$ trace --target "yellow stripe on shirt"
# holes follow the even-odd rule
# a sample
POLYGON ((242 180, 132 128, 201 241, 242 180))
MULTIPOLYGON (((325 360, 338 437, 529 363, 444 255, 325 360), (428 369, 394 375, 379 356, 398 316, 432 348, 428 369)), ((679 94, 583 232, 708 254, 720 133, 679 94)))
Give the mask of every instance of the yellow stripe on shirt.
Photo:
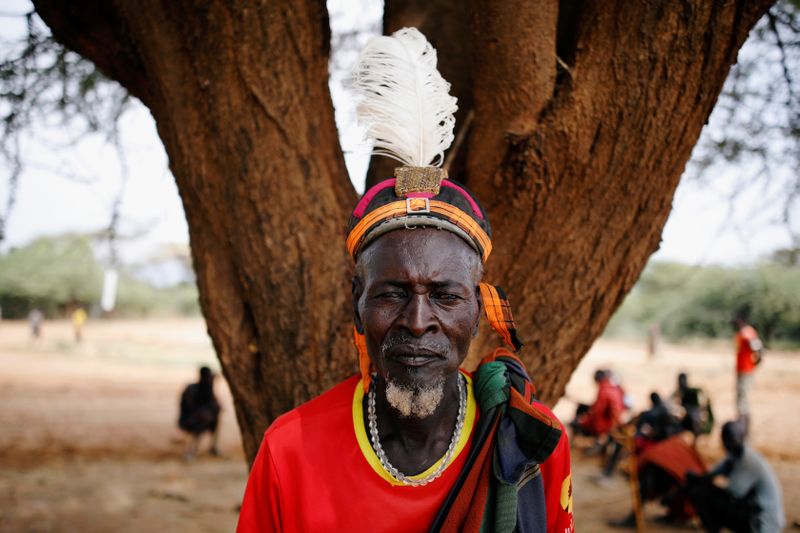
MULTIPOLYGON (((352 405, 353 421, 356 438, 363 456, 375 472, 382 478, 394 486, 404 486, 403 483, 393 478, 383 467, 371 444, 364 420, 363 407, 364 390, 359 379, 356 383, 352 405)), ((467 389, 467 402, 464 429, 461 434, 447 469, 453 463, 468 443, 474 427, 477 409, 473 391, 473 385, 471 377, 466 374, 462 373, 466 379, 467 389)), ((431 474, 440 464, 444 460, 443 456, 422 473, 407 477, 412 480, 421 479, 431 474)))

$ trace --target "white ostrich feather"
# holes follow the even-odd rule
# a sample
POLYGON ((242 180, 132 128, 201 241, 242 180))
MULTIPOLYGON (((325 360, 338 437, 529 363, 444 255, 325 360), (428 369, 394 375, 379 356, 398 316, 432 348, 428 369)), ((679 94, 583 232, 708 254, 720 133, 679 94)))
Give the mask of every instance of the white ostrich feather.
POLYGON ((436 69, 437 59, 436 51, 417 28, 404 28, 389 36, 377 37, 368 42, 360 56, 354 72, 354 86, 362 98, 357 109, 358 120, 367 129, 367 136, 374 141, 373 153, 392 157, 407 166, 441 166, 445 152, 452 143, 457 99, 449 94, 450 85, 436 69))

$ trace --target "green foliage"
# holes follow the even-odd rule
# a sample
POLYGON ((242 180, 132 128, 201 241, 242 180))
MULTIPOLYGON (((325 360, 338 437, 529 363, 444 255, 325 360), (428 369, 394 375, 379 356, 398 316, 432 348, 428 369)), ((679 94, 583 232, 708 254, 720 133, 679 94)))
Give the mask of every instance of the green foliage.
POLYGON ((198 294, 195 284, 184 283, 168 288, 157 288, 128 276, 123 275, 120 279, 116 315, 141 317, 170 315, 193 316, 199 315, 198 294))
POLYGON ((800 269, 777 264, 767 264, 749 268, 695 267, 671 263, 652 263, 645 271, 640 280, 610 323, 606 333, 613 335, 643 335, 653 323, 659 325, 665 337, 674 340, 697 337, 712 338, 731 338, 733 331, 730 322, 736 312, 745 312, 767 344, 800 347, 800 269))
MULTIPOLYGON (((24 318, 32 307, 37 307, 51 317, 63 314, 73 305, 81 305, 88 309, 96 308, 102 291, 103 269, 94 256, 90 240, 87 236, 66 236, 41 238, 24 247, 13 249, 0 258, 0 303, 5 318, 24 318)), ((120 276, 115 316, 184 315, 195 315, 199 312, 196 287, 192 284, 183 284, 167 288, 157 288, 141 281, 124 272, 120 276)))
POLYGON ((792 247, 790 248, 780 249, 775 251, 771 256, 771 261, 774 263, 786 266, 800 268, 800 247, 792 247))
POLYGON ((58 310, 71 302, 86 304, 99 300, 102 283, 102 270, 94 259, 89 239, 85 237, 71 236, 59 238, 42 238, 25 247, 14 249, 0 259, 0 300, 3 306, 4 316, 13 316, 26 311, 28 306, 37 306, 49 315, 57 314, 58 310))

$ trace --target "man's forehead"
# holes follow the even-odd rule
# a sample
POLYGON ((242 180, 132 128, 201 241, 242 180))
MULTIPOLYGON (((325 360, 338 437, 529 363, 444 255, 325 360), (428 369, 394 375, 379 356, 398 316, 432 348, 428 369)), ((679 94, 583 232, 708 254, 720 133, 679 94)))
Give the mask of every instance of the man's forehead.
POLYGON ((480 259, 475 251, 458 236, 443 230, 424 228, 394 231, 382 236, 370 245, 362 254, 369 272, 378 276, 396 274, 417 275, 421 274, 460 278, 466 275, 471 275, 476 265, 480 263, 480 259))

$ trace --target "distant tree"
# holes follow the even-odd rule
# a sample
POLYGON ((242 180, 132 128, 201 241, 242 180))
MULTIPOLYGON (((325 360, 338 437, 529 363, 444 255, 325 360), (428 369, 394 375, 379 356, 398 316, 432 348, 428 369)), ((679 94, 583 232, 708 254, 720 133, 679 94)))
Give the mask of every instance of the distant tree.
MULTIPOLYGON (((103 268, 95 257, 96 240, 87 235, 66 234, 61 236, 40 238, 25 246, 10 249, 7 253, 0 254, 0 302, 4 318, 24 318, 33 307, 38 307, 49 317, 62 316, 70 311, 73 306, 80 305, 89 310, 99 301, 103 280, 103 268)), ((122 270, 119 282, 115 316, 181 315, 196 315, 199 311, 197 304, 197 290, 194 285, 184 284, 168 287, 155 287, 133 276, 130 272, 122 270)))
POLYGON ((776 250, 771 257, 772 262, 783 265, 793 267, 800 267, 800 247, 794 247, 792 248, 787 248, 776 250))
POLYGON ((0 256, 0 301, 5 318, 23 318, 34 305, 50 316, 54 316, 63 311, 68 304, 78 304, 87 305, 99 299, 102 275, 102 268, 95 262, 90 240, 85 236, 67 235, 62 237, 46 237, 38 239, 27 246, 10 250, 7 254, 0 256))
POLYGON ((714 266, 700 267, 673 263, 651 262, 636 285, 610 323, 608 331, 612 335, 629 335, 634 332, 643 332, 651 324, 659 324, 665 336, 673 340, 702 337, 728 339, 732 334, 731 317, 743 311, 768 345, 800 346, 800 275, 800 269, 779 264, 763 264, 747 268, 714 266))
MULTIPOLYGON (((488 278, 508 287, 527 346, 524 355, 545 401, 560 397, 570 375, 633 284, 658 243, 679 178, 747 33, 773 3, 768 0, 614 2, 475 2, 468 5, 440 0, 400 2, 386 1, 384 25, 387 32, 409 24, 420 28, 439 50, 440 66, 459 100, 464 142, 453 156, 452 177, 467 184, 485 203, 494 225, 495 252, 488 265, 488 278)), ((185 207, 203 314, 234 397, 246 452, 252 458, 265 427, 274 417, 339 380, 356 368, 350 341, 349 260, 344 253, 342 228, 356 197, 344 167, 327 86, 330 33, 323 3, 279 0, 254 2, 102 2, 37 0, 36 9, 58 40, 88 59, 146 105, 156 120, 185 207)), ((485 349, 492 343, 484 330, 476 348, 485 349)), ((376 161, 370 176, 387 176, 376 161)))

